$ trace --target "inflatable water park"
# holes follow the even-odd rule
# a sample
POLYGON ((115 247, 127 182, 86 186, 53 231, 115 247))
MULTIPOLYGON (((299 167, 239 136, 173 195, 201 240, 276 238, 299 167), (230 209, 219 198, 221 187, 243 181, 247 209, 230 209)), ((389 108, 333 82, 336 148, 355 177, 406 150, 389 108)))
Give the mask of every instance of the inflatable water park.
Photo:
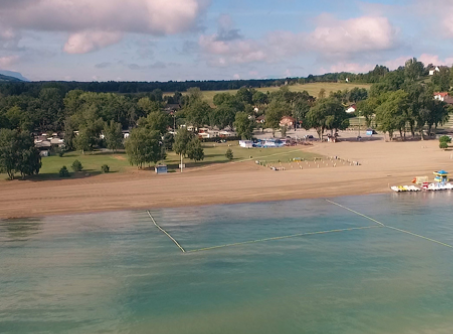
POLYGON ((433 172, 434 178, 434 182, 429 182, 427 176, 413 178, 412 182, 416 185, 391 186, 391 190, 395 192, 411 192, 430 191, 434 191, 453 190, 453 183, 449 182, 448 171, 441 170, 433 172))

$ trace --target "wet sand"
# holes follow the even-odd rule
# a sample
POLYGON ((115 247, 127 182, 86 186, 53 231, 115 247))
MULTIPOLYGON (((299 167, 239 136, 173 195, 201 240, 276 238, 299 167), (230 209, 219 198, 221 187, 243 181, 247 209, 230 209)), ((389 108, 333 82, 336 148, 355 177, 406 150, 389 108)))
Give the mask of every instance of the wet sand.
POLYGON ((254 161, 235 162, 222 165, 215 165, 187 171, 183 173, 172 173, 165 175, 157 175, 152 172, 134 170, 118 174, 107 174, 78 179, 43 181, 22 181, 0 182, 0 218, 16 218, 62 214, 120 210, 236 203, 370 194, 388 192, 391 185, 409 184, 415 176, 427 176, 432 180, 434 170, 444 169, 452 173, 453 165, 450 152, 438 149, 438 140, 421 142, 386 142, 382 141, 360 142, 319 143, 303 149, 327 156, 336 156, 361 163, 361 166, 350 166, 326 167, 322 164, 319 169, 313 162, 302 169, 294 168, 275 172, 265 167, 256 165, 254 161))

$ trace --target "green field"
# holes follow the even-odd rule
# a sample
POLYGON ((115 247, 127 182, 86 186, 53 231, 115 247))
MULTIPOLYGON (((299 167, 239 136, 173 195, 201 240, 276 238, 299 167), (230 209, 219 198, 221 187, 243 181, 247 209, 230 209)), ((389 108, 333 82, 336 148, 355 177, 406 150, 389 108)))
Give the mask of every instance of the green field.
MULTIPOLYGON (((318 82, 320 83, 297 84, 288 86, 291 92, 301 92, 305 90, 311 95, 317 97, 321 89, 325 89, 327 95, 332 91, 344 90, 346 89, 350 90, 356 87, 364 88, 369 89, 371 86, 371 84, 364 84, 342 83, 332 83, 318 82)), ((213 98, 216 94, 221 93, 228 93, 235 94, 238 90, 223 90, 219 91, 202 91, 204 100, 213 106, 213 98)), ((280 87, 264 87, 262 88, 254 88, 257 90, 265 93, 268 92, 272 92, 276 91, 280 89, 280 87)), ((173 93, 165 93, 165 95, 173 95, 173 93)))
MULTIPOLYGON (((187 168, 197 167, 214 164, 226 163, 230 161, 224 156, 229 147, 233 152, 233 161, 256 160, 260 160, 269 163, 290 161, 292 158, 299 157, 305 160, 312 160, 319 155, 302 151, 303 146, 276 148, 255 148, 249 149, 240 147, 236 141, 224 143, 204 143, 205 160, 199 162, 195 162, 188 159, 183 159, 187 168)), ((134 169, 137 167, 129 165, 128 156, 122 151, 115 153, 98 151, 82 154, 78 152, 71 152, 66 154, 62 157, 57 156, 45 157, 42 158, 42 167, 39 175, 30 178, 36 180, 59 179, 58 172, 65 165, 72 174, 71 165, 75 160, 79 160, 83 166, 83 170, 80 175, 96 175, 101 173, 101 166, 105 164, 110 167, 110 173, 116 173, 123 172, 129 169, 134 169)), ((179 169, 180 157, 173 152, 168 152, 166 160, 160 163, 167 164, 170 172, 179 169)), ((6 174, 0 174, 0 180, 6 180, 6 174)))

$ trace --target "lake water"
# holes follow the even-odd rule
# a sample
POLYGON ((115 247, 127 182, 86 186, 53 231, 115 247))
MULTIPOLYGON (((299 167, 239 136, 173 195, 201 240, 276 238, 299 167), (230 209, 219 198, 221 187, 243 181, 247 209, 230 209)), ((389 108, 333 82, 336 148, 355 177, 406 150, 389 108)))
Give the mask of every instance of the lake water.
MULTIPOLYGON (((155 210, 150 211, 157 223, 174 237, 188 253, 182 253, 174 243, 154 225, 146 211, 131 211, 61 216, 33 219, 0 221, 0 333, 187 333, 327 333, 452 333, 452 248, 388 228, 322 199, 155 210), (301 236, 191 252, 198 249, 281 236, 372 226, 373 228, 301 236)), ((452 193, 420 193, 416 194, 391 194, 336 198, 332 200, 387 225, 420 235, 452 246, 452 193)))

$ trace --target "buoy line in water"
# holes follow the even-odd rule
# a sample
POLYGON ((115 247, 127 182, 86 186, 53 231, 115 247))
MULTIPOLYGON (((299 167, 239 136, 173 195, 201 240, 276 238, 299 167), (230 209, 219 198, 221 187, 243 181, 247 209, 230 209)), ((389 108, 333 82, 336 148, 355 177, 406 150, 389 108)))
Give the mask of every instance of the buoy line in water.
POLYGON ((313 232, 297 234, 285 236, 267 238, 242 242, 229 244, 214 246, 191 250, 188 250, 187 253, 205 251, 221 248, 248 244, 261 242, 277 240, 297 237, 313 235, 332 233, 342 232, 355 230, 359 230, 377 228, 381 228, 381 226, 367 226, 365 227, 357 227, 353 228, 343 229, 324 231, 313 232))
POLYGON ((349 208, 338 203, 332 201, 328 199, 326 199, 326 201, 339 207, 363 217, 376 223, 380 225, 380 227, 384 227, 414 236, 423 239, 428 240, 435 243, 451 248, 453 248, 453 246, 436 240, 404 230, 390 226, 384 224, 374 219, 356 211, 349 208))
POLYGON ((147 211, 152 221, 156 227, 173 241, 180 250, 184 253, 186 252, 180 244, 166 231, 157 224, 155 220, 151 214, 149 210, 147 211))
POLYGON ((385 227, 386 226, 382 223, 374 219, 363 214, 353 210, 340 204, 339 204, 328 199, 325 200, 330 203, 340 207, 358 215, 363 217, 376 223, 383 227, 385 227))

